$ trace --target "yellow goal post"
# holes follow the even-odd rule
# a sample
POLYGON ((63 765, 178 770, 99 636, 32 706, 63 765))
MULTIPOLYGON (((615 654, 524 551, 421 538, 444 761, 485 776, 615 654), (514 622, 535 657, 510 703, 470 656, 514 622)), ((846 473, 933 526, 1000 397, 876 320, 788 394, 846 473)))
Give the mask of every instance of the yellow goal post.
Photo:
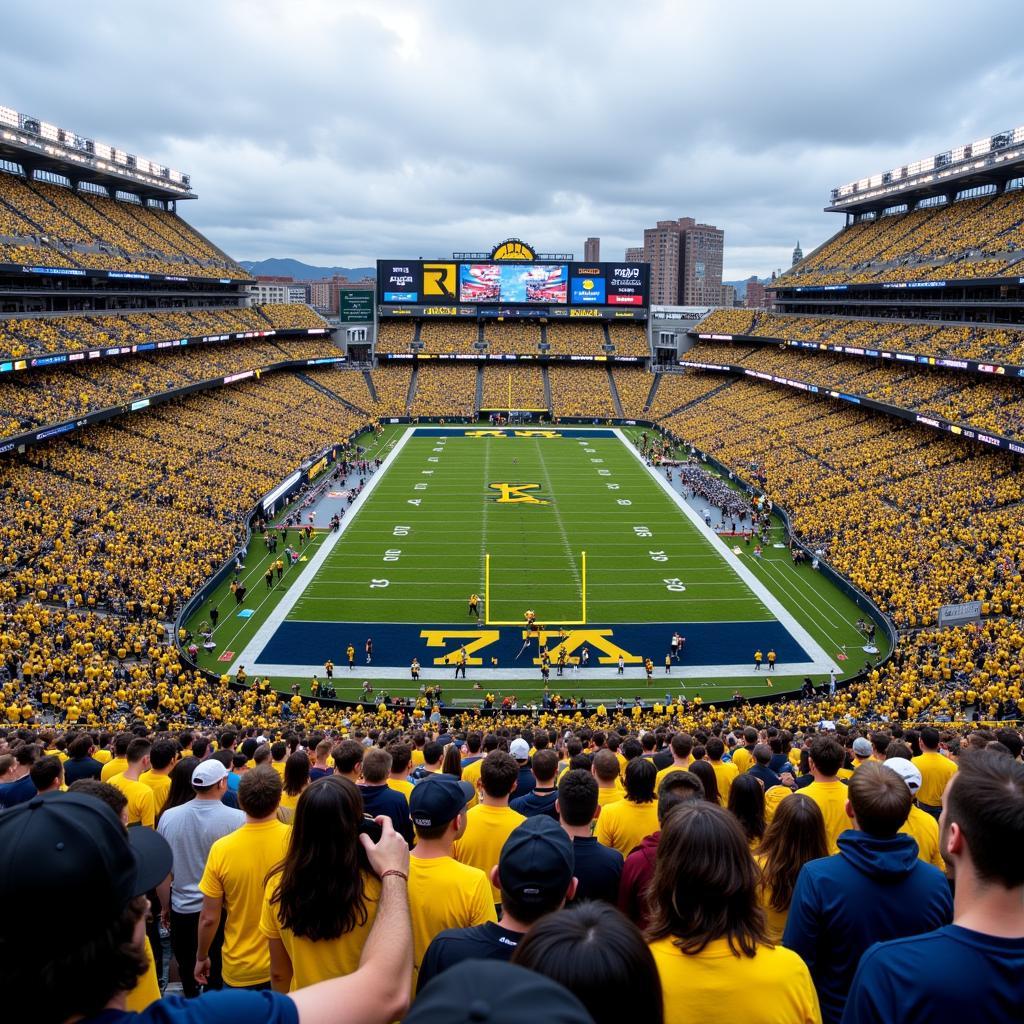
MULTIPOLYGON (((546 618, 538 612, 536 621, 546 626, 586 625, 587 619, 587 551, 581 551, 581 617, 575 620, 555 619, 546 618)), ((491 595, 490 576, 490 567, 491 557, 489 551, 485 556, 484 605, 484 625, 525 627, 526 623, 524 619, 510 620, 500 620, 492 619, 490 615, 490 599, 491 595)))

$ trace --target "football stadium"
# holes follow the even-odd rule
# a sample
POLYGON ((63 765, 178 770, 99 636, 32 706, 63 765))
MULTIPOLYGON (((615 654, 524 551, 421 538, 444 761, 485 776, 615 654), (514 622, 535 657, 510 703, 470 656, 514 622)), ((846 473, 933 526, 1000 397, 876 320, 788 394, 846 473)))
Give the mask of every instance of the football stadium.
POLYGON ((0 105, 0 648, 0 983, 9 1007, 49 1022, 213 1021, 504 1021, 532 1010, 544 1021, 846 1022, 1019 1019, 1024 980, 1021 850, 1024 820, 1024 126, 976 139, 834 188, 823 199, 828 238, 768 283, 763 306, 671 306, 655 301, 653 263, 546 250, 545 238, 496 237, 479 252, 455 223, 444 249, 410 259, 387 232, 370 283, 335 283, 330 307, 269 286, 190 222, 204 183, 188 173, 0 105))

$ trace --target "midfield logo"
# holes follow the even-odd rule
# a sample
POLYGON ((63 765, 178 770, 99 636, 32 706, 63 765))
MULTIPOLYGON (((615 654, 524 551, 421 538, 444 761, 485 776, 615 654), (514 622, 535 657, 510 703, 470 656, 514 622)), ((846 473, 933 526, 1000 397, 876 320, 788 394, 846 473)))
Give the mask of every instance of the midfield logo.
POLYGON ((539 490, 541 485, 537 483, 512 484, 506 483, 490 483, 489 488, 499 491, 500 496, 494 499, 498 503, 523 503, 543 505, 549 505, 549 501, 525 492, 539 490))

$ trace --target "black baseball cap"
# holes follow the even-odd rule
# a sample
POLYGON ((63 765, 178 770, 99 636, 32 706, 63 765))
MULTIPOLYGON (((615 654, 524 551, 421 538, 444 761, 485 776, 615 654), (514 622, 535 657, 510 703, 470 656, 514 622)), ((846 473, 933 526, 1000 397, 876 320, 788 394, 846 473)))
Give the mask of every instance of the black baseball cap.
POLYGON ((447 774, 433 773, 428 775, 415 785, 410 798, 410 815, 414 824, 422 827, 429 828, 445 824, 455 819, 464 809, 466 805, 476 795, 472 785, 447 774))
POLYGON ((593 1024, 593 1018, 574 994, 552 979, 518 965, 502 961, 475 960, 461 962, 435 976, 421 991, 404 1019, 403 1024, 515 1024, 521 1024, 524 1015, 534 1015, 547 1024, 593 1024))
POLYGON ((164 838, 150 828, 134 827, 126 830, 118 816, 102 801, 84 794, 55 792, 41 795, 0 814, 0 906, 23 914, 22 920, 32 920, 40 906, 71 906, 78 912, 62 920, 61 931, 72 928, 77 920, 85 930, 93 930, 120 913, 130 900, 153 889, 169 874, 172 864, 172 851, 164 838))
POLYGON ((527 819, 510 834, 501 851, 498 868, 501 890, 522 903, 533 905, 557 901, 564 897, 573 875, 575 866, 572 840, 560 825, 547 815, 538 815, 527 819))

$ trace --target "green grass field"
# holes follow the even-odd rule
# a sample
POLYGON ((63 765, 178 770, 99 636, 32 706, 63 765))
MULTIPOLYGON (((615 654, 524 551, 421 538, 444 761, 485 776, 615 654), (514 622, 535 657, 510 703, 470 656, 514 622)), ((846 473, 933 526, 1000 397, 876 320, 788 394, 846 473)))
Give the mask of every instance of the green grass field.
POLYGON ((440 436, 424 427, 407 437, 404 424, 373 439, 370 455, 401 449, 377 475, 338 536, 318 532, 282 581, 266 591, 262 578, 267 556, 258 538, 249 548, 247 618, 239 618, 225 584, 213 597, 221 611, 214 652, 200 655, 204 667, 266 673, 283 689, 296 679, 305 686, 329 656, 335 662, 339 696, 355 696, 364 677, 391 693, 415 693, 407 667, 418 657, 426 678, 442 680, 448 699, 473 700, 475 681, 487 690, 532 699, 542 688, 536 639, 524 646, 523 611, 532 608, 546 631, 540 636, 555 660, 564 646, 570 667, 587 647, 590 666, 549 680, 552 691, 604 698, 641 694, 648 688, 641 663, 647 656, 655 663, 653 693, 699 692, 705 701, 766 692, 769 677, 777 691, 796 688, 805 675, 823 682, 830 661, 849 675, 867 659, 854 623, 862 615, 856 605, 810 567, 793 568, 786 549, 766 547, 764 559, 753 559, 745 545, 734 558, 687 515, 618 436, 489 436, 486 428, 440 436), (752 671, 753 650, 778 647, 779 670, 774 677, 752 671), (676 628, 688 641, 668 679, 663 668, 668 639, 676 628), (454 680, 454 659, 464 643, 468 653, 467 679, 454 680), (474 592, 489 599, 478 620, 468 614, 467 599, 474 592), (583 619, 582 552, 586 551, 586 623, 583 619), (366 637, 374 638, 374 663, 364 663, 366 637), (347 669, 345 651, 350 643, 357 653, 354 669, 347 669), (625 672, 616 675, 618 655, 624 654, 625 672), (490 555, 489 588, 485 588, 485 559, 490 555))

